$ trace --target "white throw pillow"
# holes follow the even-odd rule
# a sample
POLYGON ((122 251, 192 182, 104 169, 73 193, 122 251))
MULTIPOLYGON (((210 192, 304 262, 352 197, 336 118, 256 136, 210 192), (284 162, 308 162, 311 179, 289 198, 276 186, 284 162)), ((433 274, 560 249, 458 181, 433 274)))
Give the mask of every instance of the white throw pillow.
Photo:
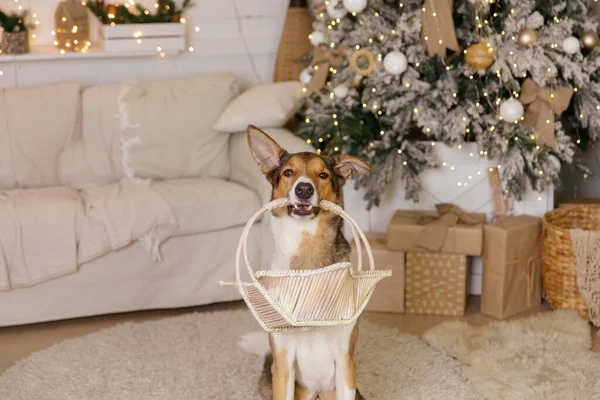
POLYGON ((284 126, 298 109, 299 101, 303 95, 301 82, 290 81, 267 84, 251 88, 240 95, 230 103, 213 126, 214 130, 226 133, 234 133, 246 130, 247 126, 251 124, 263 128, 275 128, 284 126))
POLYGON ((157 180, 193 177, 206 177, 225 178, 229 175, 228 136, 213 130, 212 125, 229 103, 239 92, 239 83, 232 73, 214 73, 196 76, 145 82, 124 86, 120 103, 120 118, 122 129, 115 157, 115 169, 120 177, 129 177, 148 178, 157 180))

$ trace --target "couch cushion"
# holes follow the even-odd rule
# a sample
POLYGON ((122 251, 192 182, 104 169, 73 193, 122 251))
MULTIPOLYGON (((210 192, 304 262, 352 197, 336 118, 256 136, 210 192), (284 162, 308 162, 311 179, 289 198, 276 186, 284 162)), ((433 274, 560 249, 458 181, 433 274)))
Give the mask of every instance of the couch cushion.
POLYGON ((179 227, 176 233, 180 235, 213 231, 246 224, 247 220, 261 207, 257 193, 241 185, 224 180, 212 178, 197 178, 154 182, 153 187, 166 201, 169 205, 178 222, 179 227))
POLYGON ((118 151, 120 147, 118 136, 119 132, 118 105, 119 95, 122 90, 122 84, 92 86, 86 89, 82 93, 82 129, 70 138, 60 158, 60 176, 62 184, 78 188, 107 185, 117 180, 117 174, 114 167, 113 157, 118 151))
POLYGON ((239 93, 239 86, 234 75, 229 73, 218 73, 186 78, 139 83, 131 85, 124 94, 120 108, 120 116, 122 124, 121 138, 124 142, 123 155, 115 158, 120 160, 123 156, 128 161, 115 165, 121 176, 133 174, 137 177, 157 179, 173 179, 189 177, 208 177, 225 178, 229 175, 228 152, 228 136, 216 132, 212 126, 229 101, 239 93))
POLYGON ((26 88, 0 90, 0 190, 5 189, 33 187, 46 187, 60 184, 58 164, 58 160, 68 138, 76 134, 80 128, 78 117, 80 98, 80 85, 76 83, 62 83, 26 88))
POLYGON ((212 126, 225 107, 240 91, 238 82, 232 73, 216 73, 182 78, 92 86, 83 93, 83 127, 81 135, 73 138, 61 158, 61 173, 62 183, 74 187, 85 187, 108 184, 124 177, 148 178, 157 180, 196 177, 226 178, 229 173, 228 150, 228 136, 214 130, 212 126))

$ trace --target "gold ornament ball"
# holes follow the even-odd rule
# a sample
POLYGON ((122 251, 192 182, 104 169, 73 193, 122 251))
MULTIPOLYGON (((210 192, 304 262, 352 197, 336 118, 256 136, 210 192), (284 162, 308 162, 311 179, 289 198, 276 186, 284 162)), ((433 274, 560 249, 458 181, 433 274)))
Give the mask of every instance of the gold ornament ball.
POLYGON ((524 46, 529 46, 534 43, 538 41, 538 35, 536 31, 532 29, 528 28, 524 28, 522 29, 521 29, 518 35, 517 41, 519 45, 524 46))
POLYGON ((580 39, 584 48, 588 50, 592 50, 599 45, 600 45, 600 37, 596 31, 591 30, 581 35, 580 39))
POLYGON ((489 68, 494 62, 495 57, 495 53, 491 45, 482 42, 472 45, 467 48, 465 56, 465 60, 470 67, 480 70, 489 68))

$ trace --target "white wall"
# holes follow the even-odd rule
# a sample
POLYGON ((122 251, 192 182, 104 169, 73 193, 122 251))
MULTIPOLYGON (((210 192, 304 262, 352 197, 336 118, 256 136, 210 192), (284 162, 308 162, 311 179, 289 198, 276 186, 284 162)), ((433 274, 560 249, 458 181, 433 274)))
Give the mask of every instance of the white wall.
MULTIPOLYGON (((138 58, 70 59, 0 63, 0 87, 28 86, 41 83, 65 80, 75 80, 91 83, 113 82, 125 79, 144 79, 183 75, 214 71, 232 70, 248 85, 271 81, 277 48, 287 9, 288 0, 194 0, 195 6, 186 13, 188 40, 187 46, 194 46, 194 52, 175 56, 138 58), (198 33, 194 27, 199 27, 198 33)), ((49 45, 54 40, 50 33, 54 28, 53 18, 56 7, 60 0, 12 0, 0 0, 0 6, 4 9, 17 7, 20 3, 40 20, 33 45, 49 45)), ((155 0, 135 0, 151 7, 155 0)))

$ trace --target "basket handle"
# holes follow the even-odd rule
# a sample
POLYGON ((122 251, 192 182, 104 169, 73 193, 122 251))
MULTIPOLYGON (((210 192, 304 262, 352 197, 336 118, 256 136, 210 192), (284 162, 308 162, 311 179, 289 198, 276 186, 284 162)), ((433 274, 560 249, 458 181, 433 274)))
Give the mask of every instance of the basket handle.
MULTIPOLYGON (((238 285, 244 285, 241 279, 240 266, 241 255, 243 250, 244 261, 252 280, 256 281, 252 267, 249 260, 247 248, 247 240, 251 227, 261 215, 274 209, 288 206, 291 202, 286 198, 272 201, 266 204, 251 217, 244 228, 240 238, 236 252, 235 264, 236 272, 236 280, 238 285)), ((371 248, 365 235, 354 219, 347 214, 342 208, 335 204, 326 200, 322 200, 319 205, 322 209, 331 211, 345 219, 350 225, 353 234, 357 249, 358 257, 358 271, 362 270, 362 259, 361 240, 364 245, 367 253, 370 266, 370 270, 374 270, 374 260, 371 248)))
POLYGON ((326 200, 321 200, 319 205, 322 209, 329 210, 340 216, 350 224, 357 249, 358 263, 358 271, 362 271, 362 253, 361 248, 363 244, 366 249, 369 263, 369 270, 375 270, 375 263, 371 247, 364 233, 356 221, 339 206, 336 204, 326 200))

